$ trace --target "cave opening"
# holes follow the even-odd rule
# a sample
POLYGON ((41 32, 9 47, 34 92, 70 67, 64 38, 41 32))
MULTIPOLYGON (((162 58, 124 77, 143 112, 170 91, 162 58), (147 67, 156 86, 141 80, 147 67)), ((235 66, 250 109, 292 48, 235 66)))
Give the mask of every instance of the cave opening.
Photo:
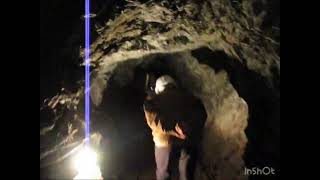
MULTIPOLYGON (((100 105, 93 110, 92 118, 94 122, 92 128, 103 136, 103 140, 101 150, 104 154, 100 164, 105 177, 131 178, 134 177, 149 179, 155 177, 155 173, 154 144, 152 138, 151 131, 146 122, 143 109, 143 105, 145 94, 146 75, 151 73, 158 77, 162 75, 167 74, 176 79, 175 74, 171 71, 165 56, 159 55, 147 63, 142 63, 136 67, 132 68, 132 76, 128 75, 128 71, 119 71, 115 70, 108 82, 108 85, 104 92, 103 99, 100 105)), ((170 166, 176 166, 177 162, 177 157, 171 162, 170 166)), ((120 69, 128 64, 124 63, 123 66, 117 67, 120 69)), ((178 169, 172 168, 176 171, 171 173, 177 173, 178 169)), ((171 155, 173 157, 174 151, 171 155)), ((177 83, 179 84, 178 78, 177 83)))
MULTIPOLYGON (((142 106, 144 97, 144 85, 146 78, 146 73, 152 72, 158 77, 163 74, 168 74, 177 80, 179 86, 185 90, 195 94, 200 91, 198 85, 188 85, 184 81, 190 77, 183 68, 184 64, 179 64, 175 55, 167 54, 159 54, 150 56, 133 66, 125 63, 117 68, 126 67, 131 70, 131 75, 126 71, 115 71, 108 82, 109 86, 106 87, 101 105, 95 109, 95 114, 99 118, 105 117, 105 120, 95 124, 106 139, 110 139, 111 146, 106 144, 105 147, 110 149, 105 152, 112 151, 116 153, 109 160, 113 165, 113 169, 107 172, 119 172, 115 174, 126 174, 135 173, 135 176, 151 176, 155 168, 151 131, 145 122, 142 106), (145 170, 147 166, 150 170, 145 170), (103 126, 99 123, 105 123, 103 126)), ((248 139, 243 157, 246 167, 256 166, 260 167, 271 166, 278 169, 280 156, 278 139, 280 135, 279 124, 279 95, 268 86, 268 82, 260 75, 248 69, 237 60, 230 57, 225 53, 221 51, 213 51, 207 48, 201 48, 191 51, 191 55, 201 64, 206 65, 218 73, 221 71, 226 71, 228 79, 238 94, 242 98, 248 103, 249 111, 248 124, 245 130, 245 134, 248 139)), ((211 83, 209 82, 200 82, 203 83, 211 83)))
MULTIPOLYGON (((145 94, 145 89, 146 73, 152 73, 157 77, 167 74, 176 79, 178 86, 184 90, 188 91, 201 99, 204 104, 210 104, 211 99, 218 101, 225 97, 215 97, 215 92, 209 92, 216 86, 211 84, 213 81, 209 79, 205 82, 195 74, 192 74, 195 67, 202 69, 208 68, 210 70, 201 72, 203 74, 210 74, 211 71, 224 69, 229 67, 221 66, 222 57, 228 57, 224 54, 220 57, 220 52, 213 52, 215 57, 209 62, 202 61, 202 58, 211 55, 212 51, 208 52, 202 52, 202 48, 191 53, 194 57, 182 56, 175 54, 158 54, 152 55, 135 60, 125 62, 119 65, 112 73, 111 77, 107 83, 107 87, 103 93, 103 99, 98 107, 94 108, 93 113, 94 129, 102 134, 104 141, 102 144, 102 152, 107 153, 103 155, 102 166, 102 170, 107 177, 122 176, 122 178, 131 177, 147 178, 154 177, 155 170, 154 149, 154 145, 152 140, 151 131, 145 122, 143 107, 143 102, 145 94), (196 56, 199 51, 203 54, 201 58, 196 56), (209 87, 207 95, 203 86, 209 87), (185 64, 186 57, 192 60, 185 64), (136 61, 139 63, 130 63, 136 61), (189 67, 194 66, 192 70, 189 67), (200 59, 198 64, 197 58, 200 59)), ((214 133, 218 130, 206 130, 209 131, 206 143, 205 151, 210 151, 210 144, 222 146, 216 149, 218 155, 224 157, 224 161, 231 161, 233 155, 229 155, 234 149, 233 145, 225 145, 226 143, 237 144, 232 140, 225 139, 214 133), (214 138, 212 142, 207 142, 214 138)), ((174 157, 170 165, 172 170, 173 176, 177 176, 177 157, 174 157)), ((207 177, 215 176, 214 168, 209 167, 207 177)), ((206 109, 207 113, 216 111, 212 105, 207 105, 206 109)), ((241 135, 235 139, 240 139, 240 143, 245 144, 241 135)), ((226 123, 221 126, 227 126, 232 127, 233 123, 226 123)), ((230 109, 230 114, 233 114, 234 109, 230 109)), ((199 147, 203 146, 202 142, 199 142, 199 147)), ((222 120, 224 115, 218 115, 222 120)), ((221 82, 217 81, 217 88, 221 82)), ((242 117, 239 122, 246 119, 242 117)), ((173 151, 172 155, 178 155, 173 151)), ((220 162, 213 162, 219 165, 220 162)), ((229 80, 219 80, 223 82, 229 80)), ((220 76, 216 74, 212 76, 220 76)), ((221 89, 217 91, 225 91, 221 89)), ((212 114, 209 118, 213 118, 212 114)), ((222 121, 218 123, 224 124, 222 121)), ((225 104, 230 104, 230 101, 225 104)), ((239 150, 240 155, 242 150, 239 150)), ((204 75, 209 77, 211 75, 204 75)))
MULTIPOLYGON (((106 88, 103 92, 101 104, 92 107, 92 131, 98 131, 102 136, 100 161, 103 177, 128 179, 133 177, 141 179, 152 179, 155 175, 154 146, 151 131, 145 121, 143 109, 143 103, 145 95, 145 89, 146 73, 153 73, 158 77, 164 74, 172 76, 177 82, 179 87, 193 94, 201 99, 205 106, 208 115, 206 127, 204 131, 206 139, 199 143, 203 150, 198 161, 203 161, 197 177, 201 177, 202 173, 209 178, 233 176, 231 172, 241 173, 242 169, 235 170, 234 167, 239 167, 243 159, 246 167, 257 166, 261 167, 268 166, 278 168, 280 156, 278 139, 280 135, 279 124, 279 95, 269 87, 263 77, 254 72, 247 69, 237 60, 230 57, 222 51, 213 51, 207 48, 200 48, 189 52, 162 54, 155 54, 136 59, 129 60, 119 63, 117 67, 109 73, 110 77, 107 82, 106 88), (233 91, 248 104, 249 116, 247 120, 245 110, 238 109, 240 101, 233 98, 233 91), (242 146, 246 147, 242 153, 242 146), (223 71, 227 74, 225 78, 223 71)), ((178 175, 176 156, 170 165, 174 177, 178 175)))

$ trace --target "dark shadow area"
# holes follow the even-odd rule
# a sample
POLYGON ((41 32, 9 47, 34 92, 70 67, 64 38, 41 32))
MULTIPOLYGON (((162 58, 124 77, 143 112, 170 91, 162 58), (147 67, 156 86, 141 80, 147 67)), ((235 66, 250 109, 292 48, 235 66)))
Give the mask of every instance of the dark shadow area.
POLYGON ((144 93, 143 90, 144 78, 143 74, 137 73, 133 81, 124 86, 120 86, 113 78, 109 80, 107 89, 105 91, 102 103, 99 107, 94 109, 92 121, 93 129, 99 131, 103 137, 101 152, 102 150, 101 170, 105 179, 116 177, 127 179, 135 179, 137 178, 149 170, 149 172, 153 172, 154 166, 153 144, 151 132, 145 122, 143 108, 144 93))
MULTIPOLYGON (((48 0, 46 1, 40 1, 40 104, 42 104, 45 98, 51 97, 55 95, 63 88, 70 90, 70 91, 78 89, 77 81, 84 78, 84 68, 78 65, 82 63, 83 59, 79 57, 81 47, 84 48, 85 33, 84 8, 85 0, 78 1, 72 0, 68 1, 60 0, 48 0)), ((103 24, 105 19, 113 18, 116 14, 115 11, 121 11, 114 8, 123 6, 125 1, 106 0, 91 1, 91 13, 96 14, 100 12, 99 16, 92 18, 90 23, 91 35, 90 39, 93 43, 98 37, 97 28, 98 28, 97 24, 103 24)))
POLYGON ((68 55, 65 54, 71 54, 66 52, 63 56, 60 49, 65 46, 66 40, 70 37, 73 32, 73 28, 76 23, 81 23, 80 15, 83 10, 83 6, 81 2, 72 0, 68 1, 58 0, 49 0, 47 1, 40 1, 40 103, 46 98, 54 95, 61 88, 62 84, 62 80, 73 80, 73 73, 68 73, 69 76, 63 76, 67 72, 74 72, 74 69, 78 66, 75 62, 74 65, 70 60, 68 55))
MULTIPOLYGON (((278 94, 267 86, 266 79, 257 73, 249 70, 242 65, 238 60, 230 58, 223 51, 216 51, 214 52, 207 48, 203 48, 192 51, 192 55, 197 58, 200 63, 206 64, 213 68, 216 71, 224 70, 227 72, 232 84, 240 96, 247 102, 249 109, 249 114, 248 125, 246 131, 246 133, 248 140, 244 158, 247 167, 258 167, 262 168, 266 166, 275 168, 277 175, 280 175, 280 166, 280 98, 278 94)), ((279 85, 280 87, 280 79, 278 79, 279 85)))

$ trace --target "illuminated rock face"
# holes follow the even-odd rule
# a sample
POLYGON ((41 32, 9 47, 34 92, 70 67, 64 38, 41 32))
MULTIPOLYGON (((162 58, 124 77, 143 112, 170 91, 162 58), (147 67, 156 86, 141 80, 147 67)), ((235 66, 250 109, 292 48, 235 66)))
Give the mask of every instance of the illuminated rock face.
POLYGON ((196 175, 197 179, 233 179, 243 177, 244 162, 242 158, 246 146, 247 140, 244 130, 247 126, 248 112, 248 107, 245 101, 239 97, 237 93, 230 83, 224 70, 217 73, 206 65, 197 63, 196 59, 192 58, 188 55, 182 55, 176 59, 180 60, 176 63, 177 70, 180 74, 181 82, 185 82, 185 86, 189 87, 190 91, 201 98, 205 105, 208 116, 203 134, 204 138, 202 144, 202 152, 200 156, 198 167, 196 175), (179 62, 186 65, 179 65, 179 62))
POLYGON ((247 127, 248 111, 247 103, 240 97, 229 81, 229 80, 225 71, 221 71, 217 73, 207 65, 197 63, 197 60, 188 54, 184 54, 176 56, 176 71, 179 75, 180 81, 192 92, 197 96, 201 98, 205 106, 208 116, 203 134, 204 138, 202 142, 202 150, 195 175, 197 179, 203 179, 207 180, 212 179, 240 179, 245 178, 243 175, 244 165, 243 156, 247 142, 247 138, 245 134, 245 128, 247 127))

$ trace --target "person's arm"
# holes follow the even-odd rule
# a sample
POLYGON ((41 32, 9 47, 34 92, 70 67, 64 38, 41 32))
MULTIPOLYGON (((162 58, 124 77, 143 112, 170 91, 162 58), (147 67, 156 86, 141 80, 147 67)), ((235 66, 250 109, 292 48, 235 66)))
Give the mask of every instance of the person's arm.
POLYGON ((169 135, 174 136, 178 138, 183 140, 187 138, 185 134, 184 134, 182 129, 180 128, 178 124, 176 124, 175 129, 176 130, 172 130, 168 132, 169 135))
POLYGON ((144 111, 146 120, 149 127, 152 128, 152 122, 154 122, 156 114, 147 110, 145 104, 144 106, 144 111))

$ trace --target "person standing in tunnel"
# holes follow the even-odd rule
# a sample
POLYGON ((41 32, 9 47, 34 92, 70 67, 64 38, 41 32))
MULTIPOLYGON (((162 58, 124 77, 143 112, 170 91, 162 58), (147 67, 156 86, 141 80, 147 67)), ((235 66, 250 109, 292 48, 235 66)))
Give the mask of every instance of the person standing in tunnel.
POLYGON ((170 177, 168 166, 171 158, 170 154, 173 148, 177 146, 180 150, 179 167, 179 180, 188 180, 193 179, 193 174, 195 167, 195 162, 199 145, 201 141, 201 134, 203 126, 207 116, 203 105, 201 101, 192 95, 185 92, 178 88, 177 84, 173 78, 165 74, 156 80, 154 91, 148 91, 144 103, 144 108, 145 116, 148 126, 151 127, 153 139, 155 146, 156 174, 157 180, 164 180, 170 177))

